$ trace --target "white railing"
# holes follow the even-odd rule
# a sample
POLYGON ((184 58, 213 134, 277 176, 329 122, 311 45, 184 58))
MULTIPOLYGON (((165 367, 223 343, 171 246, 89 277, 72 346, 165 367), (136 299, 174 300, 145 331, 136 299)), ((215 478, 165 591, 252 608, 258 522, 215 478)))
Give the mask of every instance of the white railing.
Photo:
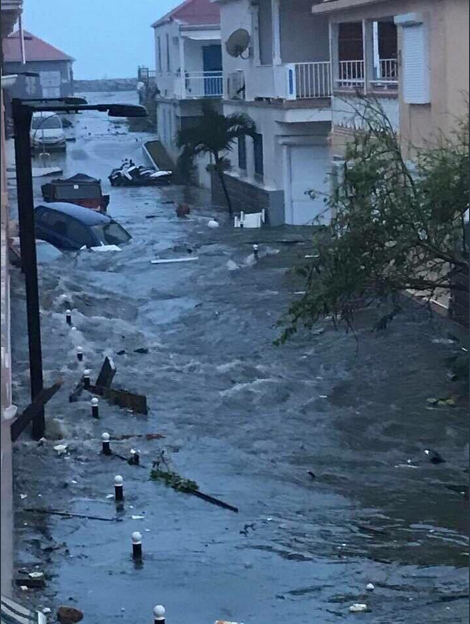
POLYGON ((287 65, 288 93, 288 99, 311 99, 328 98, 332 96, 331 79, 331 63, 327 61, 325 62, 308 62, 291 64, 287 65))
POLYGON ((385 86, 398 86, 398 63, 397 59, 380 59, 379 64, 375 72, 376 76, 373 82, 375 84, 382 84, 385 86))
POLYGON ((365 64, 363 60, 352 60, 348 61, 339 61, 339 74, 336 82, 339 87, 360 87, 364 85, 365 79, 365 64))
POLYGON ((182 94, 183 98, 202 98, 221 97, 223 94, 223 76, 222 71, 208 71, 206 72, 196 72, 186 73, 184 77, 181 76, 182 86, 182 94))

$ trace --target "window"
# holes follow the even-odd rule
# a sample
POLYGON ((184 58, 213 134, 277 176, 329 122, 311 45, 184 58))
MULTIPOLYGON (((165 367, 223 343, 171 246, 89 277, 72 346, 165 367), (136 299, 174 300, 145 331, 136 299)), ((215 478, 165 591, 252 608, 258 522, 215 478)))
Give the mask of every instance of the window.
POLYGON ((166 34, 166 41, 167 61, 167 71, 170 72, 171 70, 171 57, 170 42, 170 38, 169 34, 166 34))
POLYGON ((162 73, 163 69, 162 56, 161 42, 161 38, 157 36, 157 65, 159 73, 162 73))
POLYGON ((258 6, 258 29, 259 53, 260 63, 263 65, 271 65, 273 62, 273 39, 272 16, 272 9, 271 0, 268 1, 264 0, 258 6))
POLYGON ((68 237, 74 241, 81 246, 85 246, 89 247, 93 245, 93 240, 91 235, 87 228, 76 220, 70 220, 68 227, 68 237))
POLYGON ((247 137, 243 136, 238 139, 238 163, 239 169, 246 172, 247 166, 246 142, 246 138, 247 137))
POLYGON ((263 144, 263 136, 260 134, 256 134, 253 139, 254 143, 254 153, 255 173, 257 176, 262 177, 264 176, 264 167, 263 144))
POLYGON ((61 121, 57 115, 53 115, 51 116, 37 116, 33 117, 32 124, 32 129, 61 129, 62 127, 61 121))
POLYGON ((131 239, 130 235, 121 225, 114 221, 110 221, 109 223, 92 226, 91 228, 103 245, 118 245, 126 243, 131 239))

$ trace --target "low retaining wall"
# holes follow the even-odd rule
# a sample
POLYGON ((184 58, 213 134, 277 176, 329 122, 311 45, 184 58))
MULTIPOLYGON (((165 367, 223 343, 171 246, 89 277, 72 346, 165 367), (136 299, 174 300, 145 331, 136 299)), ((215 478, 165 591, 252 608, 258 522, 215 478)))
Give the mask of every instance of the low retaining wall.
POLYGON ((89 80, 74 80, 74 91, 79 93, 90 92, 106 92, 129 91, 135 91, 137 88, 137 79, 134 78, 124 79, 111 79, 89 80))
MULTIPOLYGON (((267 223, 272 226, 276 226, 283 225, 285 221, 284 216, 284 191, 269 191, 240 178, 225 174, 225 179, 235 212, 257 213, 265 209, 267 217, 267 223)), ((226 206, 226 201, 222 186, 218 175, 215 171, 211 171, 211 182, 212 202, 217 205, 226 206)))

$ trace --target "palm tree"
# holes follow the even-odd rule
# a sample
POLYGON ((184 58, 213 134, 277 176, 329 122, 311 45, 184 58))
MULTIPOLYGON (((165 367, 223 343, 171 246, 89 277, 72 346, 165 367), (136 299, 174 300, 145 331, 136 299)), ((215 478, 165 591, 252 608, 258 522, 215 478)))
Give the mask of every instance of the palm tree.
POLYGON ((256 127, 251 118, 244 114, 233 114, 226 116, 215 111, 208 102, 203 102, 202 107, 203 114, 199 119, 198 125, 192 128, 183 129, 178 132, 177 141, 178 148, 182 149, 178 162, 180 170, 188 174, 191 170, 195 157, 202 154, 210 154, 214 157, 215 166, 227 203, 229 213, 232 217, 233 212, 232 204, 224 176, 225 162, 225 157, 230 150, 231 152, 238 138, 248 136, 254 137, 256 133, 256 127))

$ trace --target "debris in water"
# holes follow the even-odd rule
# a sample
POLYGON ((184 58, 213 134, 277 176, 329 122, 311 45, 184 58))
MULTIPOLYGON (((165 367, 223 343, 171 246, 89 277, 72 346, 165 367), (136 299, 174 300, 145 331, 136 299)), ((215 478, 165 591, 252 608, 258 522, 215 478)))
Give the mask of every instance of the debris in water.
POLYGON ((212 219, 207 223, 208 227, 213 229, 221 227, 220 226, 218 222, 215 218, 212 219))
POLYGON ((20 494, 20 499, 23 500, 26 498, 27 498, 28 495, 26 494, 20 494))
POLYGON ((126 350, 123 349, 119 351, 118 350, 117 355, 122 355, 126 354, 126 350))
POLYGON ((55 515, 60 516, 66 518, 76 518, 93 520, 113 522, 118 520, 115 518, 109 518, 103 517, 84 514, 72 513, 73 512, 60 511, 52 509, 38 508, 26 508, 24 511, 31 513, 35 513, 49 515, 55 515))
POLYGON ((18 409, 19 408, 15 405, 10 405, 9 407, 5 408, 3 415, 3 420, 7 421, 11 420, 16 416, 18 409))
POLYGON ((366 586, 366 590, 369 591, 374 591, 375 589, 375 587, 373 583, 368 583, 366 586))
POLYGON ((360 603, 356 603, 352 605, 351 605, 349 609, 350 612, 355 613, 360 613, 369 611, 368 607, 366 604, 360 603))
POLYGON ((57 612, 57 618, 60 624, 76 624, 82 620, 84 616, 83 612, 78 609, 72 607, 66 606, 60 606, 57 612))
POLYGON ((92 386, 88 389, 92 394, 96 394, 106 399, 113 405, 118 405, 119 407, 131 409, 135 412, 146 415, 148 414, 147 400, 145 395, 138 395, 125 390, 108 388, 99 386, 92 386))
POLYGON ((150 349, 143 347, 135 349, 134 348, 134 353, 143 354, 148 354, 150 349))
POLYGON ((316 479, 316 477, 315 473, 311 472, 313 471, 308 471, 308 475, 313 479, 316 479))
POLYGON ((194 257, 175 258, 171 259, 159 259, 153 260, 152 259, 151 264, 158 265, 162 264, 183 263, 189 262, 196 261, 200 258, 196 256, 194 257))
POLYGON ((106 357, 104 361, 98 377, 96 382, 96 386, 107 388, 110 388, 113 380, 116 373, 116 367, 112 358, 106 357))
POLYGON ((60 456, 66 453, 68 448, 68 445, 66 444, 59 444, 53 447, 54 449, 58 454, 60 456))
POLYGON ((145 516, 141 515, 132 515, 131 518, 132 520, 136 520, 145 519, 145 516))
POLYGON ((426 449, 424 452, 428 458, 430 462, 437 465, 438 464, 445 463, 446 461, 437 451, 429 449, 426 449))

